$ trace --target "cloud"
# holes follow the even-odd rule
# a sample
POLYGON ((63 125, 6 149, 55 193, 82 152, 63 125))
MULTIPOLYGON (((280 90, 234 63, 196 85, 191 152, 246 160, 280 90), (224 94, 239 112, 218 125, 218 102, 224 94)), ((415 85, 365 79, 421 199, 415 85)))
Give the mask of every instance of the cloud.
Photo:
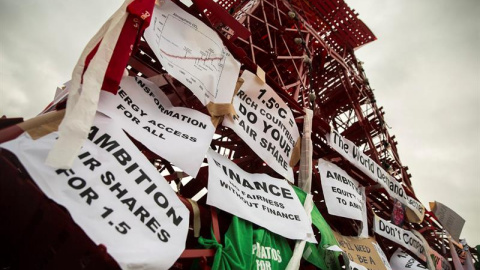
POLYGON ((9 0, 0 2, 1 47, 0 54, 0 82, 0 91, 2 98, 0 105, 0 115, 6 115, 10 117, 21 117, 29 118, 38 114, 53 99, 56 87, 70 79, 72 70, 85 45, 107 19, 124 2, 119 0, 99 1, 58 1, 41 2, 32 0, 20 1, 9 0))

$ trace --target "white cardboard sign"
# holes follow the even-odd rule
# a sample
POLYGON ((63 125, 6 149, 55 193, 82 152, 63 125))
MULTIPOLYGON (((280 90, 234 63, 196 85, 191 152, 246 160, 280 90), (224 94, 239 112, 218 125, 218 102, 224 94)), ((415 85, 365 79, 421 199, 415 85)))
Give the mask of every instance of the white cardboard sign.
POLYGON ((144 32, 145 39, 167 72, 181 82, 192 91, 199 100, 205 105, 210 101, 216 103, 230 103, 233 95, 240 68, 240 64, 229 52, 216 32, 202 22, 179 7, 171 1, 167 0, 154 7, 151 24, 144 32))
POLYGON ((223 124, 235 131, 238 136, 249 145, 256 154, 261 158, 273 169, 292 183, 294 181, 292 168, 289 165, 295 145, 299 137, 299 132, 292 113, 288 106, 275 92, 272 88, 262 81, 254 74, 246 70, 241 76, 245 81, 232 102, 238 117, 234 120, 225 117, 223 124))
POLYGON ((409 270, 407 269, 416 270, 421 270, 428 269, 427 267, 423 265, 407 253, 400 248, 398 248, 395 252, 390 259, 390 264, 393 269, 404 269, 409 270))
POLYGON ((192 109, 172 106, 167 96, 153 83, 143 78, 137 77, 123 77, 117 96, 102 90, 98 110, 116 121, 133 137, 155 153, 168 160, 192 176, 196 176, 208 149, 215 130, 209 116, 192 109), (188 159, 184 158, 188 154, 188 159))
POLYGON ((419 220, 423 220, 425 209, 421 203, 413 198, 407 195, 401 183, 389 174, 379 165, 373 160, 362 152, 355 144, 343 137, 337 132, 333 130, 327 138, 329 145, 345 158, 376 182, 382 185, 386 190, 390 196, 399 200, 415 213, 415 214, 419 220))
POLYGON ((106 117, 97 114, 89 135, 73 164, 71 170, 55 169, 44 164, 47 155, 58 137, 58 132, 51 133, 34 141, 27 133, 20 135, 17 139, 4 143, 0 147, 7 149, 15 154, 39 187, 47 196, 67 209, 74 220, 96 244, 105 244, 109 253, 124 270, 134 267, 140 269, 168 269, 183 252, 188 231, 189 212, 166 181, 132 143, 118 126, 106 117))
POLYGON ((231 161, 210 149, 208 153, 209 172, 207 204, 214 206, 220 209, 256 224, 284 237, 291 239, 304 240, 311 242, 316 242, 311 225, 311 222, 308 217, 294 190, 286 181, 273 178, 265 174, 251 174, 244 171, 231 161))
POLYGON ((383 219, 375 215, 374 220, 374 232, 381 236, 386 238, 404 247, 409 250, 423 261, 426 261, 426 252, 425 245, 422 240, 417 237, 410 231, 405 230, 402 228, 392 224, 390 222, 383 219))
MULTIPOLYGON (((364 221, 364 217, 363 213, 366 207, 366 203, 364 199, 364 188, 357 181, 352 178, 344 171, 334 164, 322 159, 318 160, 318 168, 321 178, 321 183, 327 208, 329 214, 343 217, 357 220, 364 221)), ((368 226, 365 223, 364 226, 368 226)))

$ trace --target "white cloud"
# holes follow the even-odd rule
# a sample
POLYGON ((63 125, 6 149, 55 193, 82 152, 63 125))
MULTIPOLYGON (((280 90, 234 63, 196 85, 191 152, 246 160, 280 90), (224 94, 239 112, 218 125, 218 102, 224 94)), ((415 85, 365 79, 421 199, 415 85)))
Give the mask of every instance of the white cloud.
POLYGON ((32 0, 18 1, 9 0, 0 2, 0 21, 1 29, 0 42, 1 46, 0 57, 0 91, 2 98, 0 105, 0 114, 10 117, 20 117, 29 118, 34 116, 47 106, 53 98, 57 86, 70 79, 71 72, 82 50, 89 40, 109 17, 124 2, 119 0, 99 1, 57 1, 41 2, 32 0))

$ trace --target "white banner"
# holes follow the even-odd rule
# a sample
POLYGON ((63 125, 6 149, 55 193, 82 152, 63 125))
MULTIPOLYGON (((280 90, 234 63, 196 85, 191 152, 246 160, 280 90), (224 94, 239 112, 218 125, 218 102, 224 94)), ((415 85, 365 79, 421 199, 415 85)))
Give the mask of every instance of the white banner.
POLYGON ((198 111, 188 108, 172 106, 167 96, 153 83, 143 78, 137 77, 123 77, 117 96, 102 90, 98 110, 116 121, 133 137, 155 153, 166 159, 193 177, 196 176, 211 142, 215 130, 210 117, 198 111), (188 154, 188 159, 184 157, 188 154))
POLYGON ((224 119, 223 125, 233 129, 238 136, 249 145, 256 154, 261 158, 273 169, 292 183, 294 181, 292 168, 289 165, 295 145, 299 137, 299 132, 292 113, 288 106, 275 92, 272 88, 262 81, 254 74, 248 71, 244 71, 242 75, 244 82, 234 99, 233 104, 238 117, 233 122, 228 117, 224 119))
MULTIPOLYGON (((343 170, 334 164, 322 159, 318 160, 318 169, 320 174, 322 187, 328 212, 329 214, 362 221, 364 220, 363 213, 367 203, 363 200, 364 194, 364 188, 357 181, 353 179, 343 170)), ((365 223, 364 226, 368 226, 365 223)))
POLYGON ((71 169, 66 170, 47 167, 44 163, 48 153, 59 135, 56 131, 33 141, 26 132, 16 139, 5 143, 0 146, 14 153, 19 159, 40 189, 50 198, 67 209, 74 220, 96 244, 102 244, 106 246, 109 254, 117 261, 122 268, 161 269, 168 269, 183 252, 188 231, 189 212, 173 191, 171 187, 113 121, 104 116, 97 114, 88 138, 85 142, 71 169))
POLYGON ((391 197, 396 198, 406 205, 410 210, 414 212, 419 222, 422 221, 424 216, 425 210, 424 206, 417 200, 407 195, 401 183, 389 174, 379 165, 373 160, 362 152, 355 144, 343 137, 333 129, 329 136, 327 134, 327 139, 330 146, 355 166, 376 182, 381 184, 386 190, 391 197))
POLYGON ((286 181, 273 178, 265 174, 251 174, 244 171, 231 161, 225 157, 217 153, 210 149, 207 156, 209 165, 208 189, 207 204, 214 206, 220 209, 256 224, 284 237, 291 239, 304 240, 311 242, 316 242, 310 222, 303 207, 293 189, 286 181))
POLYGON ((216 32, 202 22, 168 0, 162 2, 160 7, 155 5, 150 25, 144 32, 145 39, 167 72, 189 88, 205 106, 210 101, 216 103, 230 103, 234 92, 240 68, 240 64, 229 52, 216 32))
POLYGON ((423 265, 407 253, 400 248, 398 248, 395 252, 390 259, 390 264, 392 268, 392 269, 399 270, 409 269, 414 270, 422 270, 427 269, 427 267, 423 265))
POLYGON ((410 231, 405 230, 375 215, 374 220, 374 232, 381 236, 386 238, 404 247, 409 250, 417 256, 423 261, 426 261, 425 251, 425 247, 423 242, 416 236, 410 231))

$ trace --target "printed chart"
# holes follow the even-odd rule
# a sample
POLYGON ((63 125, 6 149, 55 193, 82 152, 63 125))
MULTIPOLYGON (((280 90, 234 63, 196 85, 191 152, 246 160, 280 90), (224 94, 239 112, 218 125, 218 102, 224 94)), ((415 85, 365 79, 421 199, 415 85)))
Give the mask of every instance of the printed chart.
POLYGON ((188 87, 199 99, 205 106, 208 102, 221 103, 230 103, 232 98, 240 67, 239 63, 229 52, 215 32, 196 18, 187 13, 170 1, 166 1, 161 7, 156 6, 152 19, 153 24, 145 31, 145 39, 167 72, 188 87))

